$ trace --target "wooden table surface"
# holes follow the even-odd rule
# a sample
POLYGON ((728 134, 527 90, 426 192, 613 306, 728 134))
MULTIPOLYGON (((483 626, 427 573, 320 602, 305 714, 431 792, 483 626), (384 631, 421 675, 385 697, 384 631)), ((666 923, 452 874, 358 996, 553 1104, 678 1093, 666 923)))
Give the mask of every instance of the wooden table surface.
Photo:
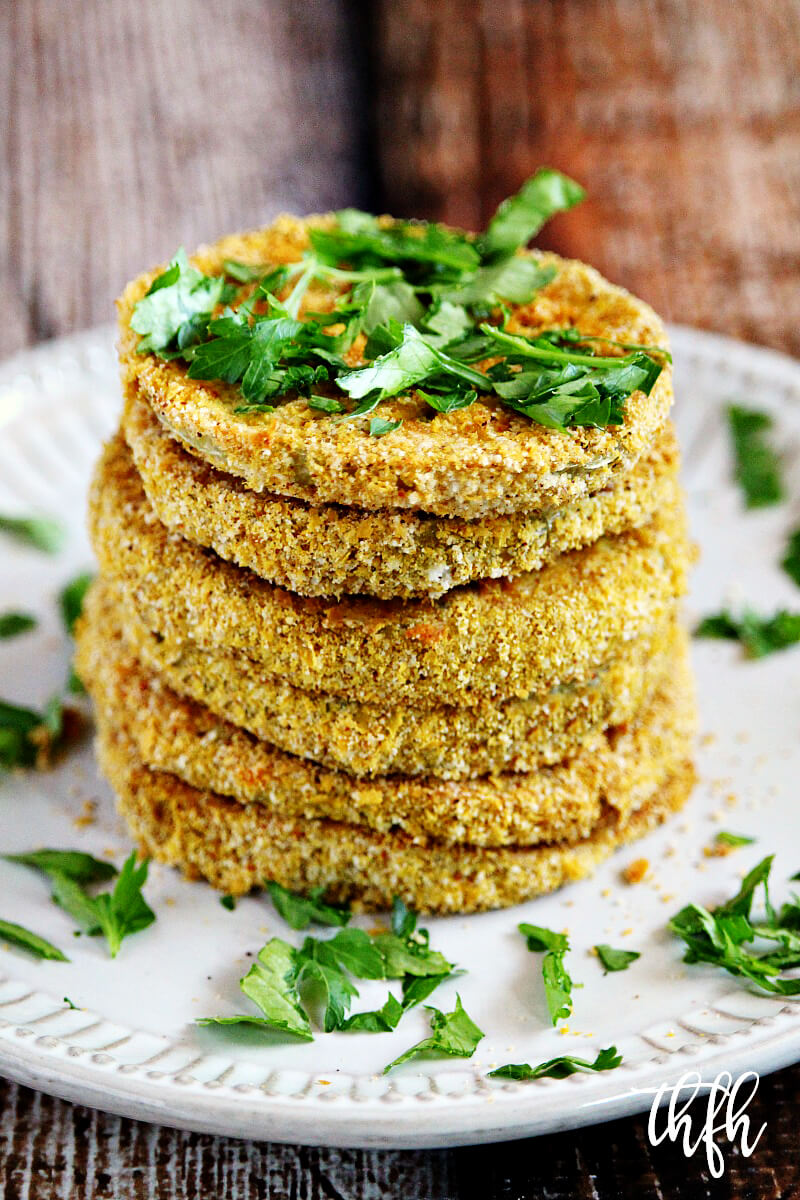
MULTIPOLYGON (((378 0, 368 5, 349 0, 137 0, 15 0, 0 9, 0 201, 0 355, 111 318, 113 298, 128 276, 186 246, 265 221, 281 210, 310 211, 351 204, 479 226, 536 165, 551 162, 579 178, 590 190, 587 204, 553 222, 541 243, 586 258, 651 301, 666 316, 800 354, 800 4, 795 0, 512 0, 378 0)), ((688 1161, 677 1146, 649 1147, 643 1118, 517 1144, 439 1152, 381 1153, 281 1147, 176 1132, 88 1111, 0 1081, 0 1194, 9 1200, 230 1197, 234 1200, 495 1197, 677 1197, 800 1197, 800 1066, 764 1080, 750 1115, 768 1128, 752 1159, 729 1152, 724 1179, 712 1181, 700 1155, 688 1161)))

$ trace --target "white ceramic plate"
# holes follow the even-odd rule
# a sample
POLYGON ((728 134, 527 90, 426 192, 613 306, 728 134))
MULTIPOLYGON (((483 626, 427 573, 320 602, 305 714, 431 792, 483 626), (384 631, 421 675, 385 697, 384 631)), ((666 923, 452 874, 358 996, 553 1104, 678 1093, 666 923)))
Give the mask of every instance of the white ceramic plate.
MULTIPOLYGON (((745 662, 733 644, 704 642, 694 645, 704 733, 698 756, 702 778, 684 814, 643 842, 622 851, 592 879, 508 912, 429 921, 433 943, 468 972, 437 991, 433 1003, 449 1011, 457 991, 486 1036, 473 1059, 411 1063, 384 1078, 382 1066, 428 1033, 426 1014, 416 1009, 389 1035, 319 1034, 311 1045, 282 1044, 254 1031, 200 1029, 195 1017, 246 1010, 236 982, 269 935, 293 936, 264 898, 250 898, 228 913, 212 890, 155 865, 146 892, 159 917, 155 926, 127 941, 113 962, 99 939, 72 938, 72 925, 35 872, 0 863, 0 916, 30 926, 68 951, 71 964, 42 963, 0 947, 0 1073, 53 1094, 118 1113, 198 1130, 300 1143, 404 1148, 444 1146, 515 1138, 607 1119, 650 1107, 651 1090, 694 1067, 711 1080, 719 1070, 766 1072, 800 1058, 800 1004, 753 994, 727 974, 681 963, 681 946, 664 929, 668 918, 690 897, 712 905, 734 890, 744 869, 774 850, 779 895, 800 865, 800 829, 796 816, 800 750, 800 651, 787 651, 757 663, 745 662), (528 954, 515 926, 525 919, 571 932, 571 974, 581 982, 568 1032, 548 1027, 537 956, 528 954), (574 1053, 586 1057, 613 1043, 624 1053, 624 1065, 614 1072, 521 1084, 486 1080, 492 1066, 574 1053), (604 976, 589 948, 600 940, 643 954, 628 971, 604 976), (720 859, 702 854, 720 827, 757 837, 757 844, 720 859), (620 882, 620 868, 642 855, 652 864, 648 879, 634 887, 620 882)), ((776 565, 800 504, 800 365, 781 356, 717 337, 677 328, 674 332, 678 410, 693 528, 702 550, 687 615, 691 622, 732 597, 766 611, 784 605, 800 609, 800 593, 776 565), (776 416, 795 500, 775 509, 745 514, 733 485, 721 409, 731 399, 764 407, 776 416)), ((111 330, 100 330, 38 348, 0 367, 0 511, 55 513, 70 524, 70 544, 56 559, 0 540, 0 611, 20 607, 41 617, 39 630, 0 645, 0 696, 37 706, 62 685, 70 653, 53 605, 58 588, 91 559, 83 527, 85 490, 101 437, 112 431, 119 409, 111 330)), ((74 846, 121 861, 128 849, 126 835, 88 749, 75 753, 55 772, 0 779, 0 851, 74 846)), ((359 1008, 376 1007, 386 987, 364 983, 359 1008)))

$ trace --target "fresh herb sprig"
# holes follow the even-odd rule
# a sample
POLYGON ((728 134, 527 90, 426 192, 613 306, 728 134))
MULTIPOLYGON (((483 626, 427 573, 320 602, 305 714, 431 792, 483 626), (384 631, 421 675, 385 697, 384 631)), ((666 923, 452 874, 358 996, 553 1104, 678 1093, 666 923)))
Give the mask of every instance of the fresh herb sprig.
POLYGON ((0 614, 0 640, 6 640, 11 639, 36 628, 37 624, 36 618, 29 614, 20 612, 11 611, 0 614))
POLYGON ((754 837, 737 834, 727 831, 717 831, 715 838, 715 843, 719 846, 731 849, 738 848, 753 844, 756 840, 754 837))
POLYGON ((762 617, 746 608, 738 617, 726 610, 707 616, 699 623, 694 632, 696 637, 717 639, 738 640, 742 645, 748 657, 756 659, 800 643, 800 613, 781 610, 768 617, 762 617))
POLYGON ((780 503, 785 497, 780 460, 765 436, 773 426, 772 417, 760 410, 733 404, 728 406, 727 413, 735 463, 734 476, 742 491, 748 509, 771 506, 780 503))
POLYGON ((55 554, 62 548, 65 538, 65 531, 61 523, 53 519, 39 516, 29 517, 16 517, 0 514, 0 532, 5 533, 22 543, 50 554, 55 554))
POLYGON ((768 886, 774 856, 768 856, 756 865, 745 877, 738 892, 724 904, 710 911, 698 903, 689 903, 670 920, 669 928, 687 944, 684 961, 691 963, 705 962, 747 979, 766 992, 787 996, 800 995, 800 979, 784 978, 781 972, 800 965, 800 899, 794 898, 777 912, 770 901, 768 886), (758 921, 752 914, 754 899, 760 889, 763 894, 764 917, 758 921), (756 952, 752 947, 757 943, 775 943, 774 948, 756 952))
POLYGON ((606 972, 615 972, 627 969, 633 962, 640 958, 640 953, 623 949, 612 948, 609 944, 601 943, 594 946, 597 955, 606 972))
MULTIPOLYGON (((339 211, 335 229, 309 229, 309 248, 297 263, 257 266, 226 260, 224 276, 204 276, 180 251, 135 307, 131 327, 141 335, 138 351, 187 361, 189 378, 222 381, 239 386, 244 402, 235 411, 242 413, 272 412, 278 399, 289 394, 307 397, 310 408, 347 420, 370 416, 382 401, 413 390, 435 413, 446 414, 471 406, 481 393, 492 393, 510 410, 560 432, 578 426, 608 427, 623 422, 625 401, 637 389, 649 395, 669 355, 660 348, 619 343, 570 329, 549 331, 529 339, 485 319, 506 305, 526 303, 555 277, 555 269, 518 253, 554 214, 565 211, 584 198, 583 188, 557 171, 543 168, 498 208, 485 233, 476 238, 436 224, 382 220, 354 209, 339 211), (311 285, 324 284, 335 306, 328 312, 301 311, 311 285), (350 368, 343 357, 360 335, 367 339, 360 354, 366 365, 350 368), (348 411, 335 395, 319 395, 319 385, 328 383, 356 402, 348 411), (597 354, 594 344, 626 350, 623 356, 597 354), (487 357, 495 360, 488 372, 469 366, 487 357)), ((368 422, 370 435, 381 438, 402 424, 375 416, 368 422)))
POLYGON ((38 958, 55 961, 68 962, 67 956, 57 947, 41 936, 18 924, 0 919, 0 940, 27 951, 38 958))
POLYGON ((10 861, 39 870, 47 876, 51 884, 53 900, 73 918, 83 932, 92 936, 102 933, 106 940, 111 957, 116 957, 125 938, 149 926, 156 918, 141 892, 147 879, 149 860, 137 862, 137 853, 133 851, 118 873, 114 866, 77 851, 42 850, 5 857, 10 861), (116 877, 113 889, 92 895, 88 890, 88 886, 116 877))
POLYGON ((275 937, 260 951, 254 968, 239 982, 244 993, 260 1008, 260 1015, 203 1018, 200 1024, 252 1024, 309 1040, 313 1037, 310 1015, 320 1011, 323 1031, 391 1032, 404 1013, 427 998, 454 971, 453 964, 430 946, 428 932, 417 928, 417 916, 398 899, 394 902, 391 931, 368 934, 360 929, 346 928, 350 918, 349 909, 324 903, 321 889, 305 897, 272 883, 267 886, 278 911, 293 929, 306 929, 311 922, 340 927, 336 933, 325 940, 308 935, 299 949, 275 937), (352 1002, 360 994, 351 979, 401 980, 402 999, 390 993, 380 1009, 348 1015, 352 1002))
POLYGON ((532 1067, 526 1063, 505 1065, 489 1072, 489 1076, 520 1081, 527 1081, 545 1077, 561 1079, 579 1072, 598 1072, 614 1069, 622 1063, 622 1057, 614 1046, 600 1050, 594 1061, 570 1055, 559 1056, 532 1067))
POLYGON ((781 563, 782 568, 797 585, 800 586, 800 527, 791 533, 781 563))
POLYGON ((569 1016, 572 1011, 572 992, 573 982, 564 965, 565 956, 570 947, 567 935, 527 923, 521 923, 518 927, 520 933, 526 938, 527 946, 530 951, 543 953, 542 964, 542 975, 548 1008, 553 1025, 569 1016))
POLYGON ((41 712, 0 699, 0 770, 48 765, 52 755, 66 739, 65 712, 61 699, 56 695, 49 700, 41 712))
POLYGON ((451 1013, 445 1013, 433 1007, 426 1007, 426 1011, 430 1014, 431 1035, 417 1043, 389 1063, 384 1069, 383 1074, 414 1058, 434 1056, 472 1057, 479 1043, 485 1035, 465 1011, 460 996, 457 995, 455 1008, 451 1013))

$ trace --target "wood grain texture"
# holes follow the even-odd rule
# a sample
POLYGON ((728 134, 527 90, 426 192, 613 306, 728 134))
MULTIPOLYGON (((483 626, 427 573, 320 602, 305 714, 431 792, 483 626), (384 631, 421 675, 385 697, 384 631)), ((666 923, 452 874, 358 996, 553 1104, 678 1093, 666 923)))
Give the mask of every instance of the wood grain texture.
POLYGON ((0 322, 3 356, 37 340, 112 319, 112 303, 127 279, 169 256, 181 243, 189 248, 234 229, 259 225, 283 210, 317 210, 365 201, 360 93, 356 69, 358 50, 351 3, 310 0, 294 5, 281 0, 136 0, 79 0, 15 0, 0 5, 0 111, 8 117, 0 123, 0 322))
MULTIPOLYGON (((746 1160, 721 1137, 718 1141, 727 1165, 721 1180, 711 1178, 702 1149, 691 1159, 670 1143, 654 1149, 648 1143, 645 1118, 634 1118, 539 1139, 492 1146, 428 1152, 380 1152, 292 1147, 173 1131, 102 1114, 0 1081, 0 1194, 8 1200, 390 1200, 622 1200, 795 1200, 800 1196, 800 1162, 796 1148, 796 1114, 800 1109, 800 1067, 764 1079, 749 1111, 754 1132, 765 1120, 768 1128, 753 1157, 746 1160)), ((704 1110, 696 1109, 694 1125, 699 1130, 704 1110)))
POLYGON ((438 0, 410 0, 402 4, 381 0, 376 21, 378 37, 376 125, 380 142, 384 206, 478 228, 535 167, 547 162, 572 174, 588 188, 588 202, 554 221, 540 240, 543 245, 591 261, 614 280, 645 296, 667 318, 714 329, 795 353, 800 352, 800 9, 797 0, 702 0, 536 0, 438 0))

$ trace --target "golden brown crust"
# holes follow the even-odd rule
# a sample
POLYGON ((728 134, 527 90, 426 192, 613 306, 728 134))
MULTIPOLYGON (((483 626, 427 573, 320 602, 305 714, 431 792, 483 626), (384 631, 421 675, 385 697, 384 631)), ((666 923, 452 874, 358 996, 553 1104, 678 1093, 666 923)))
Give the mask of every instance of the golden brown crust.
POLYGON ((122 426, 150 504, 162 522, 192 542, 214 549, 222 557, 300 595, 327 596, 361 593, 383 598, 442 595, 453 587, 484 578, 510 577, 540 568, 563 552, 589 544, 604 534, 614 534, 647 523, 655 510, 675 504, 679 455, 674 430, 669 423, 631 471, 619 477, 613 488, 606 488, 556 510, 485 517, 469 521, 398 509, 369 512, 330 504, 313 507, 299 500, 251 490, 235 477, 223 473, 184 451, 177 441, 168 436, 146 403, 129 389, 122 426))
POLYGON ((543 841, 574 841, 586 836, 608 807, 624 813, 640 807, 690 751, 696 723, 685 639, 651 701, 632 725, 594 734, 564 762, 535 771, 453 782, 395 775, 362 780, 280 752, 194 702, 182 699, 126 650, 119 635, 110 637, 106 628, 95 629, 87 618, 79 627, 76 665, 106 725, 123 731, 146 766, 175 775, 196 787, 266 807, 283 816, 325 817, 382 831, 400 830, 414 840, 481 845, 528 845, 543 841))
POLYGON ((396 833, 383 834, 336 822, 279 815, 257 805, 241 805, 207 791, 196 790, 171 775, 145 768, 126 735, 101 726, 98 751, 101 767, 117 794, 119 807, 143 853, 180 868, 190 877, 205 877, 213 886, 236 896, 270 879, 300 893, 322 886, 331 900, 350 900, 357 909, 377 910, 389 907, 395 894, 420 912, 470 912, 513 905, 587 875, 619 845, 644 835, 685 803, 696 778, 690 762, 682 762, 640 808, 623 819, 607 811, 587 839, 569 846, 553 844, 530 848, 483 849, 470 846, 419 845, 396 833))
POLYGON ((444 780, 509 771, 527 771, 560 761, 584 740, 610 726, 630 721, 665 673, 686 638, 675 622, 628 646, 621 658, 600 668, 590 681, 580 686, 560 686, 527 700, 495 701, 485 699, 468 709, 442 705, 424 708, 403 704, 386 707, 304 691, 266 675, 248 656, 222 650, 201 649, 191 642, 175 644, 148 630, 129 607, 119 601, 111 585, 101 579, 91 589, 83 605, 94 635, 102 644, 121 632, 129 649, 177 693, 205 705, 214 713, 282 750, 361 777, 388 774, 434 775, 444 780))
MULTIPOLYGON (((120 325, 119 351, 124 384, 138 387, 167 430, 189 450, 219 469, 241 477, 252 490, 273 492, 318 504, 335 503, 369 509, 410 508, 447 516, 474 518, 492 513, 529 512, 564 505, 607 486, 614 476, 628 471, 652 443, 667 418, 672 401, 671 368, 665 368, 648 398, 638 391, 627 401, 624 425, 605 429, 579 428, 565 434, 548 430, 504 408, 494 397, 483 396, 467 410, 434 416, 416 393, 382 402, 380 416, 404 421, 399 429, 381 438, 370 437, 366 420, 339 423, 309 407, 302 398, 282 402, 273 414, 234 414, 242 399, 237 389, 223 383, 189 380, 184 365, 137 353, 138 335, 129 327, 133 309, 162 267, 131 282, 118 302, 120 325)), ((539 261, 557 266, 558 276, 527 305, 516 308, 509 328, 529 330, 575 325, 586 333, 630 343, 667 345, 662 321, 646 304, 604 280, 594 268, 550 254, 532 252, 539 261)), ((201 248, 191 261, 207 272, 219 274, 225 257, 252 263, 297 261, 308 244, 307 225, 331 224, 331 216, 303 221, 284 215, 270 228, 225 238, 213 246, 201 248)))
POLYGON ((154 517, 123 439, 119 435, 107 446, 96 471, 90 495, 90 530, 101 567, 147 626, 175 642, 193 641, 202 648, 240 650, 260 663, 267 674, 292 680, 294 686, 370 702, 472 704, 480 697, 523 698, 562 683, 589 679, 599 665, 617 658, 629 642, 663 627, 685 587, 690 555, 681 503, 666 509, 643 527, 562 555, 541 570, 510 581, 493 581, 456 589, 438 601, 347 597, 338 602, 302 597, 272 585, 171 533, 154 517))

